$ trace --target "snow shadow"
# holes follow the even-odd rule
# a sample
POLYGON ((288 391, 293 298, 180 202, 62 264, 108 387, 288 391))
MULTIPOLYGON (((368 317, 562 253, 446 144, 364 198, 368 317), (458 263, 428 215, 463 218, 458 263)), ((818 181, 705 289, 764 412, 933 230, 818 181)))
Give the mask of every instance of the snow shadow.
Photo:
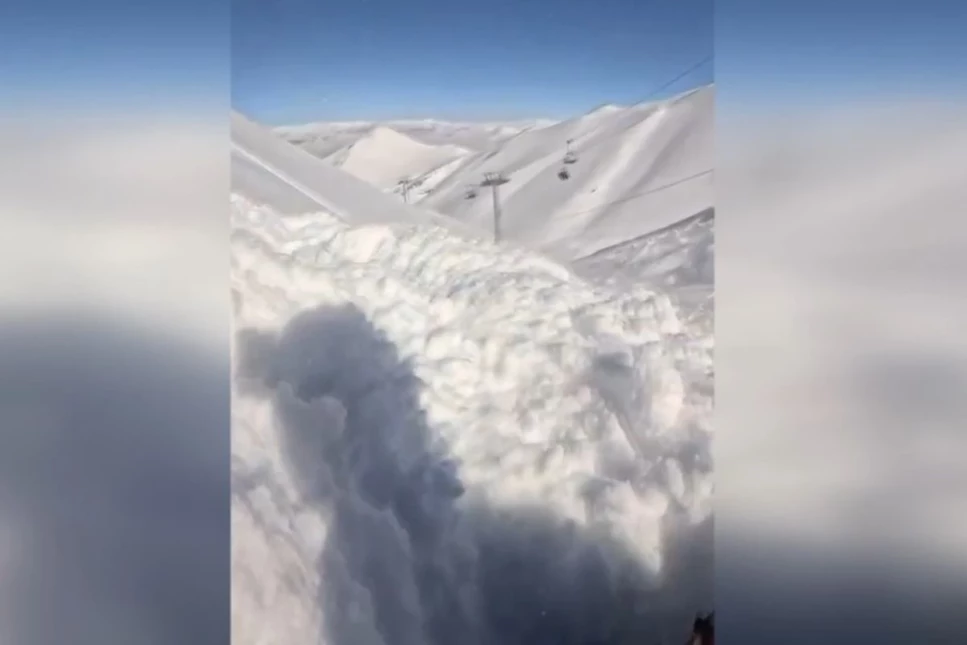
POLYGON ((678 552, 675 567, 689 582, 662 588, 617 543, 539 507, 496 508, 462 485, 458 467, 444 442, 431 430, 419 399, 423 384, 397 348, 354 306, 316 308, 297 315, 275 340, 244 329, 240 334, 240 375, 273 397, 285 456, 307 502, 316 505, 329 523, 328 537, 319 560, 321 584, 319 601, 331 645, 616 645, 683 642, 697 607, 683 609, 682 599, 701 583, 704 597, 711 596, 711 533, 678 552))
POLYGON ((19 644, 134 645, 225 643, 229 641, 230 572, 229 381, 228 356, 206 356, 175 339, 101 315, 72 311, 38 318, 6 319, 0 329, 0 641, 19 644))

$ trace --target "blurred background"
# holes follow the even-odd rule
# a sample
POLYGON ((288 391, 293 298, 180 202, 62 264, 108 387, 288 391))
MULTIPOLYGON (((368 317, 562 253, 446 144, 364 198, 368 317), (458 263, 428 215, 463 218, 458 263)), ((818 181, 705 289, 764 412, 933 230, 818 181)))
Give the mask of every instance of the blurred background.
POLYGON ((780 5, 724 0, 716 3, 717 165, 717 381, 716 597, 721 642, 958 642, 967 632, 958 608, 967 577, 967 526, 960 511, 967 496, 967 433, 963 431, 966 345, 959 329, 967 311, 963 297, 967 227, 962 214, 965 182, 964 43, 956 34, 964 9, 945 2, 915 7, 897 2, 816 2, 780 5))
MULTIPOLYGON (((967 571, 967 411, 963 394, 967 385, 964 188, 966 176, 964 7, 957 3, 840 2, 772 3, 719 0, 716 4, 717 165, 716 368, 716 610, 722 643, 964 643, 967 625, 962 613, 967 571)), ((208 0, 199 4, 6 3, 0 17, 0 643, 23 644, 205 644, 229 642, 229 470, 228 115, 231 89, 229 4, 208 0)))
POLYGON ((0 9, 0 351, 0 642, 20 645, 48 643, 107 644, 215 643, 229 641, 229 422, 227 249, 228 6, 221 2, 164 4, 13 2, 0 9))

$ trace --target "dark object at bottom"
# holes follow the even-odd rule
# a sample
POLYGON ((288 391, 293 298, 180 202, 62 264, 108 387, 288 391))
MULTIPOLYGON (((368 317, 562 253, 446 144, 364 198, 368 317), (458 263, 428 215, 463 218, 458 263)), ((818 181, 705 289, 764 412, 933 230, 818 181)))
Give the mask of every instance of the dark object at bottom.
POLYGON ((686 645, 714 645, 714 611, 705 616, 697 615, 693 623, 693 627, 691 635, 686 645))

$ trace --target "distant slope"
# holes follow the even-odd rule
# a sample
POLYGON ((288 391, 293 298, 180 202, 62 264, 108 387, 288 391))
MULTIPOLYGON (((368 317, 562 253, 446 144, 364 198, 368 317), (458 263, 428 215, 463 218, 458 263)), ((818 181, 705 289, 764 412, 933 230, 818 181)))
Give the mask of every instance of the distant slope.
POLYGON ((416 175, 424 175, 470 153, 468 149, 450 144, 432 145, 420 142, 389 127, 377 126, 351 144, 332 153, 325 159, 331 164, 385 191, 394 189, 400 179, 416 175))
POLYGON ((505 172, 512 181, 501 187, 503 219, 501 227, 507 237, 530 245, 565 260, 572 260, 675 223, 712 207, 713 129, 714 87, 707 86, 664 101, 628 107, 604 106, 578 118, 520 134, 487 153, 476 154, 440 182, 421 204, 482 229, 491 228, 492 206, 488 195, 482 193, 475 199, 466 199, 466 185, 480 182, 486 172, 505 172), (570 180, 558 179, 568 138, 580 160, 569 167, 570 180))
POLYGON ((355 121, 351 122, 316 122, 299 125, 281 126, 273 129, 279 136, 319 157, 326 157, 341 149, 354 143, 378 127, 388 127, 417 141, 429 145, 454 145, 476 151, 485 150, 522 132, 552 125, 555 121, 545 119, 527 120, 503 123, 453 122, 431 119, 417 120, 396 120, 384 122, 355 121))
POLYGON ((488 236, 493 229, 492 201, 487 190, 478 190, 471 199, 467 187, 480 184, 486 172, 504 172, 512 180, 500 188, 502 213, 501 230, 506 240, 517 242, 568 263, 658 231, 713 208, 714 128, 714 86, 710 85, 668 99, 631 106, 603 105, 580 117, 560 122, 474 125, 475 146, 439 147, 441 143, 465 137, 472 127, 429 120, 379 125, 369 123, 313 124, 275 129, 290 141, 365 180, 384 191, 390 191, 403 176, 420 179, 421 185, 410 192, 410 201, 433 212, 445 214, 488 236), (578 162, 564 166, 563 159, 569 139, 578 162), (559 172, 566 167, 570 175, 566 181, 559 178, 559 172))
POLYGON ((318 211, 326 211, 353 225, 388 223, 432 224, 469 235, 473 232, 448 218, 424 209, 410 206, 337 168, 290 144, 269 130, 236 112, 231 113, 232 192, 290 215, 318 211))
POLYGON ((557 121, 547 119, 539 119, 492 123, 466 123, 429 120, 419 121, 397 121, 386 125, 419 141, 434 145, 451 144, 477 151, 486 150, 523 132, 551 126, 557 121))

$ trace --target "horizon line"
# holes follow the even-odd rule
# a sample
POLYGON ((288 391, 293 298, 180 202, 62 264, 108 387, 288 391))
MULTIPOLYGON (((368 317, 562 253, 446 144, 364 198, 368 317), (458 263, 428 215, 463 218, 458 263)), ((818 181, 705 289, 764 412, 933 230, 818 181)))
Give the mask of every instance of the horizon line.
POLYGON ((476 118, 445 118, 437 116, 409 117, 404 116, 380 119, 337 119, 329 120, 323 119, 284 123, 268 123, 255 118, 232 105, 231 111, 272 129, 297 128, 318 125, 351 125, 392 124, 431 122, 454 124, 481 125, 491 124, 498 125, 537 121, 545 121, 557 123, 588 114, 605 107, 614 107, 626 109, 649 104, 680 99, 690 93, 713 87, 715 83, 714 79, 708 82, 699 84, 663 97, 649 99, 633 103, 622 103, 602 102, 580 113, 557 117, 551 116, 532 116, 476 118))

